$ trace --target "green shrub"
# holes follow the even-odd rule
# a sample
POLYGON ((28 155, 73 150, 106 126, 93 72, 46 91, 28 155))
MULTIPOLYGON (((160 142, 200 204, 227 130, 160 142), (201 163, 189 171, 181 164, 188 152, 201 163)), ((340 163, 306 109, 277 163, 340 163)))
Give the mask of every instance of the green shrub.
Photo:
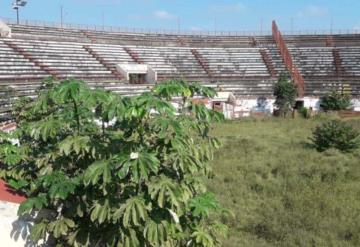
POLYGON ((203 179, 212 175, 209 163, 212 159, 214 150, 219 147, 219 141, 209 135, 211 120, 222 120, 222 115, 207 109, 204 105, 194 105, 188 100, 194 94, 212 96, 215 92, 196 83, 187 83, 174 81, 156 85, 152 92, 131 98, 97 89, 92 91, 85 83, 70 79, 55 85, 47 85, 40 91, 36 100, 29 103, 26 108, 20 108, 24 101, 18 104, 15 110, 18 122, 17 131, 8 136, 1 132, 0 147, 0 160, 2 164, 0 174, 12 187, 26 194, 28 199, 20 205, 18 214, 27 216, 32 222, 29 240, 55 246, 126 246, 130 247, 145 246, 206 246, 211 247, 219 245, 219 233, 226 231, 226 226, 222 225, 212 212, 222 211, 213 194, 207 192, 203 179), (181 96, 184 102, 179 114, 169 100, 175 96, 181 96), (10 141, 13 137, 20 141, 20 146, 13 146, 10 141))
POLYGON ((333 90, 321 98, 321 104, 320 104, 324 111, 333 111, 344 110, 348 109, 351 105, 351 99, 350 95, 345 93, 341 93, 335 90, 333 90))
POLYGON ((297 93, 297 90, 294 84, 289 78, 286 74, 282 74, 279 79, 277 83, 275 83, 274 88, 274 95, 276 99, 274 104, 279 110, 280 115, 285 117, 286 116, 290 113, 295 105, 297 93))
POLYGON ((331 148, 334 148, 344 152, 349 152, 359 147, 359 132, 350 125, 342 121, 338 120, 331 120, 326 122, 319 126, 317 126, 313 132, 312 140, 317 150, 321 152, 331 148))
POLYGON ((301 107, 298 111, 303 118, 308 118, 310 117, 309 113, 310 115, 308 108, 304 107, 301 107))

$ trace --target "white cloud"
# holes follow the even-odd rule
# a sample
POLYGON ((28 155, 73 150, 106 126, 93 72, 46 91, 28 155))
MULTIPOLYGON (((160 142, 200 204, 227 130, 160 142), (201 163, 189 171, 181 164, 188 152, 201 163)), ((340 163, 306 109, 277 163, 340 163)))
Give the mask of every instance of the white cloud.
POLYGON ((299 18, 314 17, 323 17, 328 15, 328 10, 325 8, 318 6, 314 5, 310 5, 305 8, 299 11, 298 12, 296 16, 299 18))
POLYGON ((214 5, 210 6, 210 11, 213 12, 220 12, 224 13, 237 12, 242 12, 247 10, 247 6, 241 2, 236 2, 238 3, 232 4, 214 5))
POLYGON ((171 19, 175 18, 175 16, 166 11, 162 10, 158 10, 158 11, 153 12, 153 16, 158 19, 171 19))

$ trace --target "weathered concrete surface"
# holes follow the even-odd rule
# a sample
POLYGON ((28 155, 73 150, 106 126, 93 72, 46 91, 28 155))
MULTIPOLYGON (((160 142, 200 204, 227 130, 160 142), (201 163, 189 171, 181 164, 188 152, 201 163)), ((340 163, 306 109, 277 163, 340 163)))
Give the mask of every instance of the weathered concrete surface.
POLYGON ((10 202, 0 201, 0 246, 5 247, 24 247, 26 242, 25 238, 28 231, 27 226, 26 228, 27 223, 23 221, 18 221, 17 211, 20 204, 10 202))
POLYGON ((11 28, 4 22, 0 20, 0 37, 12 38, 11 37, 11 28))

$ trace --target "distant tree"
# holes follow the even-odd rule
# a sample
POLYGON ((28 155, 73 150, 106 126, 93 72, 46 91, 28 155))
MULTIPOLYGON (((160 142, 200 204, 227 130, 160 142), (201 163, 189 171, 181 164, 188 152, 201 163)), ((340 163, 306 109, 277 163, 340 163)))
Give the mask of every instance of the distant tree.
POLYGON ((218 139, 209 136, 210 122, 223 119, 221 114, 208 110, 205 106, 191 103, 188 99, 195 94, 213 97, 215 92, 198 84, 174 81, 158 85, 150 92, 137 97, 129 98, 101 90, 92 90, 85 83, 75 80, 65 80, 56 85, 46 84, 35 101, 23 100, 17 104, 14 113, 19 126, 13 134, 1 133, 0 140, 0 177, 4 178, 11 186, 27 195, 28 199, 20 205, 18 216, 27 215, 32 221, 30 239, 36 243, 40 241, 56 246, 204 246, 210 247, 219 245, 219 234, 226 231, 226 227, 209 214, 224 212, 211 193, 206 192, 203 179, 211 174, 209 163, 213 156, 213 151, 220 146, 218 139), (175 96, 182 96, 183 106, 179 114, 169 101, 175 96), (13 137, 19 139, 20 146, 12 145, 10 141, 13 137))
POLYGON ((291 112, 296 103, 297 91, 296 87, 287 74, 283 73, 284 74, 281 74, 277 82, 274 86, 274 95, 276 98, 275 102, 275 106, 279 109, 281 115, 285 117, 286 116, 291 112))
POLYGON ((333 111, 344 110, 348 109, 351 105, 351 97, 349 94, 345 93, 339 92, 336 90, 332 90, 332 91, 328 93, 321 98, 321 107, 322 107, 324 111, 333 111))

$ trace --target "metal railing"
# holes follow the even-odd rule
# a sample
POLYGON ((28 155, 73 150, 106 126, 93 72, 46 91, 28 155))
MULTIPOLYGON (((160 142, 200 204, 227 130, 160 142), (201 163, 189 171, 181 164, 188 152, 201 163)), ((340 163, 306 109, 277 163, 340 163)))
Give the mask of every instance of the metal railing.
MULTIPOLYGON (((49 27, 66 29, 79 30, 98 31, 111 32, 132 33, 145 34, 180 35, 215 36, 267 36, 265 35, 272 36, 272 32, 269 28, 269 31, 232 31, 234 30, 226 31, 202 31, 184 30, 162 29, 137 28, 133 27, 131 28, 127 27, 109 26, 95 25, 85 24, 63 23, 38 20, 26 20, 22 19, 24 20, 20 20, 20 25, 31 26, 49 27)), ((282 31, 282 35, 320 35, 343 34, 360 34, 360 29, 339 29, 327 30, 302 30, 282 31)), ((0 20, 2 20, 9 24, 16 24, 17 20, 15 19, 4 17, 0 17, 0 20)))
POLYGON ((304 94, 305 88, 305 83, 303 78, 299 70, 295 64, 294 63, 292 57, 290 53, 279 29, 275 21, 273 21, 272 28, 273 37, 276 42, 281 55, 283 59, 285 65, 287 69, 290 73, 292 78, 297 86, 299 95, 301 98, 304 94))

